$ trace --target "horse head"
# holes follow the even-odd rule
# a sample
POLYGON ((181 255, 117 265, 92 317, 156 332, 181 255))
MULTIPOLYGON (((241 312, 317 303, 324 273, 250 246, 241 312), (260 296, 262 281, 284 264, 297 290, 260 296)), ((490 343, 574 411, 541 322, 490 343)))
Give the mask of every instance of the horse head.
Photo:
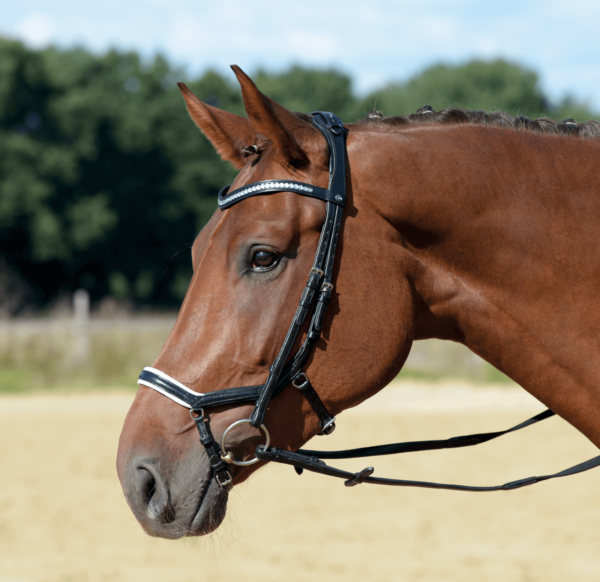
MULTIPOLYGON (((295 313, 313 263, 326 215, 325 203, 290 190, 249 197, 223 210, 218 209, 194 241, 192 249, 193 276, 173 330, 152 367, 193 391, 205 394, 233 387, 264 385, 295 313)), ((415 266, 402 245, 390 244, 397 235, 370 201, 369 167, 378 157, 352 129, 347 136, 347 200, 332 278, 334 289, 320 336, 303 367, 326 408, 334 415, 363 401, 387 384, 400 371, 414 337, 415 304, 414 293, 405 273, 415 266), (381 266, 385 263, 397 274, 393 277, 381 266)), ((188 409, 142 384, 126 419, 120 440, 117 467, 127 501, 147 533, 168 538, 205 534, 217 528, 225 515, 228 489, 219 485, 188 409)), ((248 119, 201 103, 183 84, 179 86, 191 117, 223 158, 240 170, 229 192, 266 179, 311 184, 326 190, 329 178, 329 147, 322 133, 312 124, 310 116, 292 113, 260 92, 250 78, 235 66, 248 119)), ((290 384, 269 403, 264 420, 273 445, 293 452, 321 431, 318 417, 301 393, 290 384)), ((266 436, 248 422, 234 427, 227 435, 227 452, 238 460, 249 461, 266 436)), ((254 404, 246 403, 217 406, 205 411, 216 443, 234 422, 250 418, 254 404)), ((234 486, 245 481, 263 462, 248 466, 229 466, 234 486)), ((294 350, 298 350, 306 335, 309 317, 295 340, 294 350)))

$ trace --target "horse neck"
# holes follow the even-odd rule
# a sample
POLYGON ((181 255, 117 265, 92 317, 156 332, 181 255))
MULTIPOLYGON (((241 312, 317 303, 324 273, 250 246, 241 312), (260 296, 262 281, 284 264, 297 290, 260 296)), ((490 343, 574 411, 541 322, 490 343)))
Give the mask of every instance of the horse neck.
MULTIPOLYGON (((359 132, 349 146, 354 202, 359 214, 380 216, 398 232, 398 242, 390 241, 388 248, 401 244, 414 259, 414 264, 406 273, 419 297, 415 326, 415 339, 438 338, 462 342, 562 415, 573 418, 577 415, 568 402, 576 385, 580 395, 600 401, 595 387, 600 384, 599 366, 582 366, 582 362, 597 361, 600 333, 599 309, 588 310, 598 302, 595 291, 600 285, 600 268, 597 251, 600 208, 597 173, 600 156, 600 142, 480 126, 432 126, 385 133, 359 132)), ((600 443, 600 429, 594 429, 595 438, 600 443)))

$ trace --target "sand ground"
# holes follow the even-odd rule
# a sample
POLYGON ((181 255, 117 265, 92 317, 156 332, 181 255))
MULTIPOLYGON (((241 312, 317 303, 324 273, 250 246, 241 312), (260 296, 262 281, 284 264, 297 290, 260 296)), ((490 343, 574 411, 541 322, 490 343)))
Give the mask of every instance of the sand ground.
MULTIPOLYGON (((0 406, 0 582, 187 581, 364 581, 578 581, 600 580, 600 470, 511 492, 477 494, 365 486, 345 488, 341 481, 309 474, 298 477, 290 467, 269 465, 231 493, 229 514, 223 526, 209 538, 168 541, 144 536, 125 503, 114 468, 118 436, 132 396, 132 392, 81 395, 1 397, 0 406)), ((507 428, 544 408, 518 388, 484 388, 461 385, 434 386, 404 383, 390 386, 374 399, 340 416, 336 434, 311 442, 316 449, 442 437, 507 428)), ((418 479, 437 479, 470 484, 497 484, 525 476, 554 472, 595 456, 598 451, 563 420, 554 418, 537 426, 472 449, 405 455, 401 457, 339 463, 356 471, 372 463, 377 474, 418 479)))

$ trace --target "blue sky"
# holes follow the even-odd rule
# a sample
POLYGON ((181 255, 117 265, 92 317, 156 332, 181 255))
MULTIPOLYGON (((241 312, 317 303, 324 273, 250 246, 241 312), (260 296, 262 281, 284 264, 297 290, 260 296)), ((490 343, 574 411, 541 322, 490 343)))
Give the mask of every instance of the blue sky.
POLYGON ((600 110, 600 2, 585 0, 506 1, 501 3, 455 0, 451 3, 434 0, 423 1, 307 0, 297 3, 268 0, 145 0, 102 0, 93 3, 70 0, 3 2, 0 19, 0 35, 20 39, 35 47, 45 46, 51 43, 66 47, 78 44, 99 52, 111 47, 136 50, 147 56, 160 52, 193 74, 211 67, 226 73, 229 64, 236 63, 248 72, 260 66, 277 72, 293 63, 319 67, 336 66, 353 76, 356 91, 362 94, 390 82, 405 80, 425 67, 439 63, 458 64, 473 58, 493 59, 500 57, 524 64, 540 74, 542 86, 555 102, 568 93, 600 110))

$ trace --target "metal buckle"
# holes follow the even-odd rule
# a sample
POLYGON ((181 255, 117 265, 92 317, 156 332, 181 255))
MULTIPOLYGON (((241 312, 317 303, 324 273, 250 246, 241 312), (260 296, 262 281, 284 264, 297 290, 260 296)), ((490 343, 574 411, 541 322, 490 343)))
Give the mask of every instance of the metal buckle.
POLYGON ((325 435, 329 435, 334 431, 336 427, 335 422, 336 422, 336 418, 335 417, 326 423, 322 429, 320 434, 325 435))
POLYGON ((297 374, 292 381, 292 383, 293 387, 298 388, 296 389, 302 390, 309 382, 307 375, 303 372, 302 372, 298 374, 297 374), (299 379, 302 379, 301 383, 298 382, 299 379))
POLYGON ((204 417, 204 411, 201 407, 197 409, 190 409, 189 412, 191 419, 195 421, 196 422, 202 420, 204 417), (199 416, 193 416, 195 412, 199 416))
POLYGON ((229 471, 226 471, 227 477, 228 478, 224 481, 222 483, 217 472, 215 475, 215 478, 220 486, 221 487, 223 488, 232 483, 232 477, 229 471))
POLYGON ((333 284, 328 282, 324 282, 322 285, 320 292, 322 293, 327 291, 325 290, 332 291, 334 287, 334 285, 333 284))
MULTIPOLYGON (((250 419, 241 419, 230 425, 224 432, 221 439, 221 444, 220 442, 222 453, 221 458, 225 463, 241 466, 247 466, 255 464, 260 460, 255 455, 255 458, 248 461, 238 461, 234 460, 230 453, 225 448, 225 440, 226 436, 231 429, 239 424, 250 423, 250 419)), ((266 439, 265 448, 268 448, 270 441, 270 436, 269 432, 265 426, 261 424, 260 428, 265 434, 266 439)))
POLYGON ((320 277, 323 277, 324 275, 324 271, 320 269, 313 267, 312 267, 309 273, 309 277, 314 272, 318 273, 320 277))

